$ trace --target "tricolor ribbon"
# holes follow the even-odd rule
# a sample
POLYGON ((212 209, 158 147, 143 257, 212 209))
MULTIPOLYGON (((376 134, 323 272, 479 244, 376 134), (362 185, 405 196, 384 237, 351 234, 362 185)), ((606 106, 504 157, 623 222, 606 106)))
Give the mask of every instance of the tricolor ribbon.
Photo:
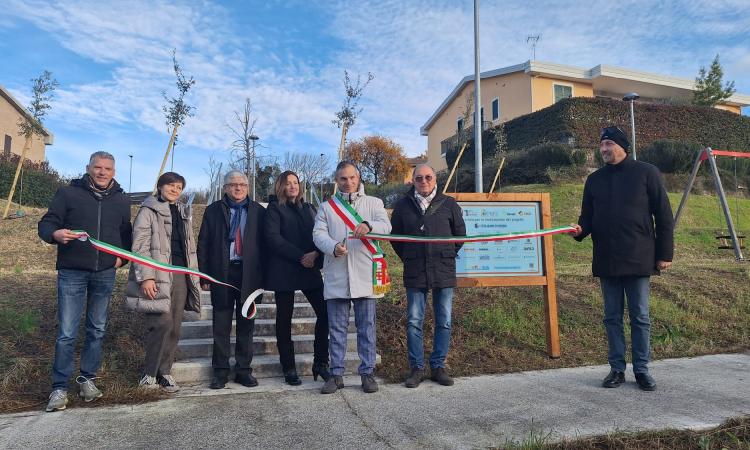
MULTIPOLYGON (((392 234, 366 233, 368 239, 379 241, 390 241, 416 243, 454 243, 489 242, 531 238, 540 237, 550 235, 569 233, 574 233, 577 229, 572 226, 559 227, 540 230, 508 233, 500 234, 487 234, 467 236, 441 236, 437 237, 419 236, 392 234)), ((354 239, 350 233, 349 239, 354 239)))
MULTIPOLYGON (((370 252, 373 263, 372 269, 373 289, 373 293, 376 295, 386 294, 390 289, 390 278, 388 274, 386 261, 384 255, 377 242, 373 242, 366 238, 359 238, 365 247, 370 252)), ((342 196, 340 192, 328 199, 329 204, 335 213, 340 217, 347 227, 353 232, 359 224, 363 222, 362 218, 357 212, 342 196)))
MULTIPOLYGON (((82 230, 72 230, 77 236, 77 240, 90 242, 93 247, 100 251, 161 271, 176 274, 194 275, 202 279, 240 291, 238 288, 230 284, 222 282, 206 274, 195 269, 163 263, 142 255, 128 251, 91 237, 88 233, 82 230)), ((249 319, 253 319, 257 313, 255 302, 256 298, 263 293, 263 289, 258 289, 249 295, 245 301, 242 308, 242 315, 249 319)))

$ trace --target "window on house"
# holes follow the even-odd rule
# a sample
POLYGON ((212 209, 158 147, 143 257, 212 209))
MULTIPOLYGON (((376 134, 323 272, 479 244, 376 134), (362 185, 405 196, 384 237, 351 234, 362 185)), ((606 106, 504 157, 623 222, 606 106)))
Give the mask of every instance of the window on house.
POLYGON ((12 140, 11 136, 7 135, 5 135, 3 151, 4 156, 9 156, 11 152, 11 148, 12 140))
POLYGON ((484 107, 480 107, 480 119, 483 125, 484 121, 484 116, 485 118, 484 111, 484 107))
POLYGON ((572 98, 573 86, 568 85, 553 84, 554 96, 554 103, 556 103, 560 100, 567 98, 572 98))
POLYGON ((463 117, 459 117, 457 120, 457 132, 459 132, 460 133, 463 129, 463 121, 464 123, 463 117))
POLYGON ((500 111, 499 98, 494 98, 491 105, 492 107, 492 121, 495 121, 499 119, 500 115, 500 111))

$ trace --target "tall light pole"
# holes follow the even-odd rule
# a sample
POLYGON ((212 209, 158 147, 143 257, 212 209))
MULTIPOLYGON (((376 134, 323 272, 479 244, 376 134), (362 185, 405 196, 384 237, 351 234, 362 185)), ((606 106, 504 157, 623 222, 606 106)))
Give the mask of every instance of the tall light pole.
POLYGON ((635 133, 634 112, 634 101, 640 97, 637 93, 633 92, 627 94, 623 97, 623 101, 629 102, 630 116, 631 128, 631 132, 632 144, 631 142, 633 160, 637 160, 636 153, 636 137, 635 133))
POLYGON ((256 142, 259 138, 256 134, 251 134, 248 138, 252 140, 252 198, 254 202, 256 199, 256 154, 255 150, 256 142))
MULTIPOLYGON (((320 191, 320 195, 319 204, 322 204, 323 200, 323 179, 321 176, 320 187, 319 185, 320 191)), ((324 159, 325 155, 326 154, 322 153, 320 155, 321 161, 324 159)))
POLYGON ((475 190, 478 194, 483 192, 482 168, 482 128, 481 105, 480 86, 481 82, 480 78, 479 39, 479 0, 474 0, 474 32, 475 86, 475 91, 474 136, 475 164, 475 190))
POLYGON ((132 173, 133 155, 129 153, 130 163, 129 182, 129 188, 128 192, 131 193, 132 193, 132 173))

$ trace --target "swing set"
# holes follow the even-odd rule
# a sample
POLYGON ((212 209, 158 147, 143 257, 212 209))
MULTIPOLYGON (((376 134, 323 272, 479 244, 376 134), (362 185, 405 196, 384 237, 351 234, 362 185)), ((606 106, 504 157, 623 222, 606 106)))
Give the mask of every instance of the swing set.
MULTIPOLYGON (((737 190, 741 189, 738 183, 737 172, 737 158, 750 158, 750 152, 743 152, 720 150, 714 150, 709 147, 699 151, 695 160, 690 177, 675 215, 674 224, 676 228, 682 212, 686 204, 690 192, 692 188, 701 165, 704 161, 708 161, 715 186, 728 228, 728 235, 721 235, 716 237, 719 242, 719 249, 734 249, 736 261, 745 261, 743 253, 745 236, 738 235, 732 218, 730 208, 725 194, 716 162, 716 156, 728 156, 734 158, 734 164, 735 186, 737 190)), ((739 216, 739 204, 737 200, 735 206, 737 216, 739 216)))

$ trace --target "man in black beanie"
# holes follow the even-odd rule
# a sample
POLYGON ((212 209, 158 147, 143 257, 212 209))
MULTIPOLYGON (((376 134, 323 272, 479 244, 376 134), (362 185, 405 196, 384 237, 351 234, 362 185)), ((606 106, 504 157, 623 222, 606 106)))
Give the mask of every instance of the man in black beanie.
POLYGON ((655 391, 656 383, 648 371, 650 352, 650 323, 648 301, 650 289, 650 277, 670 267, 673 255, 673 218, 670 204, 658 170, 654 165, 628 158, 629 144, 626 134, 618 127, 610 126, 602 130, 600 141, 600 153, 605 165, 590 175, 585 182, 581 211, 574 238, 580 241, 590 234, 593 241, 593 276, 599 277, 604 301, 604 324, 608 341, 608 359, 612 370, 603 381, 603 387, 616 388, 625 381, 625 343, 623 321, 624 304, 626 299, 630 318, 632 349, 632 364, 636 382, 642 390, 655 391))

